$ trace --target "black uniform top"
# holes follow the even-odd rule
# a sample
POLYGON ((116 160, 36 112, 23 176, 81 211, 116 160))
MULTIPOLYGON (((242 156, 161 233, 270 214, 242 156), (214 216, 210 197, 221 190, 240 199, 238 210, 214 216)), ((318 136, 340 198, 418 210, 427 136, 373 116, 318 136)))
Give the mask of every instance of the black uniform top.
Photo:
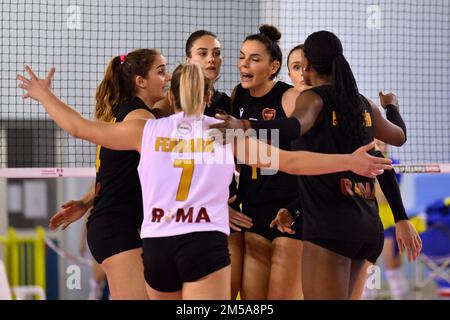
MULTIPOLYGON (((374 180, 357 175, 351 172, 344 172, 340 173, 312 176, 298 176, 300 190, 303 225, 303 235, 305 240, 316 238, 331 239, 337 239, 347 241, 362 241, 373 242, 377 241, 381 223, 378 213, 378 208, 374 192, 374 180)), ((356 148, 351 146, 341 133, 333 108, 332 86, 326 85, 311 89, 323 99, 323 108, 317 119, 316 124, 304 135, 292 143, 294 150, 303 150, 322 153, 335 154, 352 153, 356 148)), ((372 110, 367 100, 361 96, 365 106, 365 119, 366 137, 364 143, 368 143, 373 140, 371 117, 372 110)))
MULTIPOLYGON (((279 171, 274 175, 261 175, 261 170, 242 164, 240 174, 238 192, 238 196, 244 205, 258 205, 271 202, 294 198, 298 196, 298 187, 295 176, 290 175, 279 171)), ((278 81, 271 90, 265 95, 261 97, 252 97, 248 89, 243 89, 240 83, 236 88, 232 109, 235 117, 242 119, 269 120, 280 118, 287 118, 282 106, 282 97, 284 93, 293 87, 283 82, 278 81)), ((286 150, 291 150, 290 140, 285 140, 280 137, 279 148, 286 150)))
POLYGON ((211 103, 205 108, 204 113, 204 114, 208 116, 213 117, 215 116, 216 112, 219 109, 223 111, 227 114, 231 114, 231 100, 229 96, 225 93, 219 91, 215 89, 213 95, 211 99, 211 103))
MULTIPOLYGON (((97 169, 94 205, 88 221, 91 222, 92 220, 104 215, 120 214, 121 219, 121 223, 129 223, 136 227, 140 227, 143 217, 143 212, 141 188, 137 168, 140 158, 138 151, 117 151, 98 146, 96 166, 97 169)), ((113 112, 114 122, 121 122, 131 112, 138 109, 144 109, 150 111, 146 104, 138 97, 133 97, 132 99, 119 105, 113 112)))

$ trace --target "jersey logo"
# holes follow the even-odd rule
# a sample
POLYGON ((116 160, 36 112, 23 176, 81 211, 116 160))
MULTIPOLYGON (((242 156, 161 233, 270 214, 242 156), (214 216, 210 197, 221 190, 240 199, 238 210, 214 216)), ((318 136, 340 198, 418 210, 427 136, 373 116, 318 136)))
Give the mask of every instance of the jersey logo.
POLYGON ((262 110, 262 114, 263 120, 271 120, 275 119, 276 115, 276 110, 274 109, 269 108, 265 108, 262 110))
POLYGON ((187 135, 192 132, 192 127, 190 123, 184 122, 182 122, 178 125, 177 130, 180 135, 187 135))
POLYGON ((241 107, 239 110, 240 117, 241 119, 244 112, 244 108, 241 107))

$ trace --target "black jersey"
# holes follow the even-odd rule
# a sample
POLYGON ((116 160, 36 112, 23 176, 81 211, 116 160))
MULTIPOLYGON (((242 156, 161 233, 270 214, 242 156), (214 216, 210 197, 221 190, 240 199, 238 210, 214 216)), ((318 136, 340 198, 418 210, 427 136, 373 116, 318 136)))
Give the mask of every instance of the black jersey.
MULTIPOLYGON (((112 213, 117 213, 127 217, 123 222, 135 224, 138 228, 142 222, 143 216, 142 198, 141 189, 137 168, 140 158, 138 151, 117 151, 98 146, 97 149, 96 172, 96 183, 95 190, 96 194, 92 213, 89 218, 89 222, 102 215, 108 215, 112 213)), ((150 111, 146 104, 138 97, 133 97, 132 99, 119 105, 113 112, 113 122, 121 122, 131 112, 138 109, 144 109, 150 111)))
MULTIPOLYGON (((298 176, 300 190, 303 224, 303 235, 305 240, 316 238, 335 239, 350 241, 376 241, 380 229, 377 203, 374 194, 374 180, 357 175, 351 172, 338 173, 314 176, 298 176)), ((315 125, 305 134, 293 143, 293 149, 332 154, 343 154, 353 152, 356 148, 350 145, 341 132, 334 108, 333 87, 328 85, 310 89, 321 97, 323 101, 323 108, 316 121, 315 125)), ((372 110, 367 100, 361 96, 362 101, 365 106, 365 144, 373 140, 372 123, 371 118, 372 110)))
MULTIPOLYGON (((239 197, 244 205, 257 205, 287 199, 295 198, 298 194, 298 185, 294 176, 279 171, 273 175, 261 175, 261 170, 255 167, 242 165, 240 173, 238 193, 239 197)), ((232 107, 234 116, 241 119, 260 120, 272 120, 278 118, 287 118, 282 106, 282 97, 284 93, 293 87, 279 80, 270 91, 265 95, 261 97, 252 97, 248 89, 244 89, 240 84, 236 87, 235 96, 232 107)), ((279 147, 287 151, 291 148, 289 140, 283 140, 280 136, 279 147)))
POLYGON ((216 113, 222 111, 226 113, 227 114, 231 114, 231 99, 226 93, 216 90, 215 89, 213 95, 211 99, 211 103, 205 108, 204 113, 206 115, 212 117, 214 117, 216 113))

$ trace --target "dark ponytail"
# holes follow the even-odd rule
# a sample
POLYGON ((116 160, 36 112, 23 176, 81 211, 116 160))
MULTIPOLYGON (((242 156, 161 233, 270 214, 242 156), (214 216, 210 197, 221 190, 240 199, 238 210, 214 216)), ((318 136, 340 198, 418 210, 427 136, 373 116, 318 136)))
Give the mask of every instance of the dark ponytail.
POLYGON ((305 57, 309 60, 309 65, 315 69, 319 75, 326 75, 331 76, 334 97, 337 104, 335 107, 338 124, 341 131, 345 138, 354 149, 364 144, 366 139, 366 132, 364 126, 364 107, 362 99, 359 93, 355 78, 348 62, 343 55, 343 50, 342 45, 337 36, 330 32, 324 31, 320 31, 310 35, 306 40, 304 49, 305 57))

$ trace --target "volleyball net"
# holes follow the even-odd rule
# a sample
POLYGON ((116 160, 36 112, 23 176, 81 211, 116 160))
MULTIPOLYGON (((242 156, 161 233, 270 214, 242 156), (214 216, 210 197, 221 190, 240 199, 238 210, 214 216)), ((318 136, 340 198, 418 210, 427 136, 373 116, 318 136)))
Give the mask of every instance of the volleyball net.
POLYGON ((281 45, 284 56, 279 79, 289 82, 286 65, 286 56, 291 48, 303 42, 310 33, 320 30, 328 30, 337 34, 343 43, 344 53, 353 69, 361 93, 377 103, 379 90, 395 92, 399 98, 401 111, 408 128, 408 141, 402 148, 391 148, 391 155, 403 164, 397 167, 401 172, 450 172, 450 115, 450 3, 444 0, 418 1, 378 1, 375 6, 371 1, 279 0, 214 1, 208 0, 142 0, 46 1, 28 0, 6 1, 0 2, 1 31, 0 177, 24 177, 94 176, 96 147, 88 142, 73 138, 59 129, 36 102, 22 99, 23 91, 17 87, 16 73, 23 73, 24 64, 30 65, 42 77, 52 65, 57 70, 53 83, 54 93, 85 116, 93 118, 95 90, 111 58, 138 48, 158 48, 166 58, 170 69, 174 69, 177 62, 184 60, 184 46, 189 34, 198 29, 206 29, 217 34, 222 44, 223 66, 216 88, 229 94, 239 80, 236 66, 241 43, 245 36, 257 32, 260 24, 267 23, 276 25, 282 33, 281 45))

